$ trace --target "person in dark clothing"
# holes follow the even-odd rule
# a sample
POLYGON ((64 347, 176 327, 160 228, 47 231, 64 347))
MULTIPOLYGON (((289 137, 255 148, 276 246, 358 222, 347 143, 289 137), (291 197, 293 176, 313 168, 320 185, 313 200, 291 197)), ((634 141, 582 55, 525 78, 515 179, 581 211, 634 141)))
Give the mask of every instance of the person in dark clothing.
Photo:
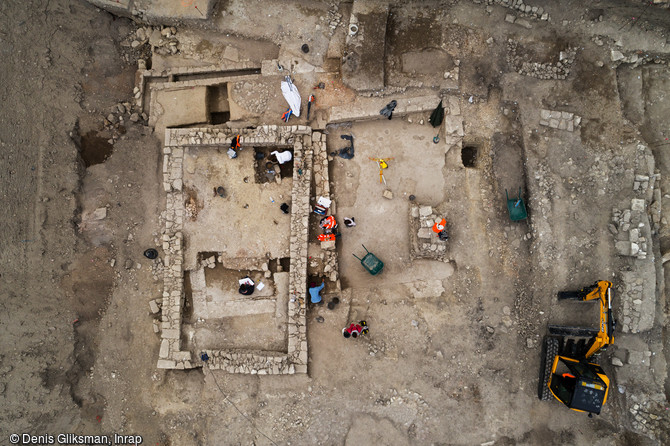
POLYGON ((336 151, 331 152, 331 156, 339 156, 344 159, 352 159, 354 156, 354 146, 353 139, 354 139, 352 135, 341 135, 341 139, 348 140, 351 144, 347 147, 343 148, 336 151))
POLYGON ((252 280, 247 276, 244 278, 239 280, 239 293, 243 295, 252 295, 255 289, 255 284, 253 280, 252 280))

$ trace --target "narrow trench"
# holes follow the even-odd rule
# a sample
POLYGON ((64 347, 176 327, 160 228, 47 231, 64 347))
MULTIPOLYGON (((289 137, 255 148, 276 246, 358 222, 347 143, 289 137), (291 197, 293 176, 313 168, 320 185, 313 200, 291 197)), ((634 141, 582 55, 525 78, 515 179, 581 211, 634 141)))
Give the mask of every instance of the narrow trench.
POLYGON ((173 79, 175 82, 184 81, 198 80, 217 79, 223 77, 237 77, 242 76, 257 75, 261 73, 260 68, 250 68, 252 69, 247 69, 231 71, 222 71, 198 73, 178 75, 174 75, 173 79))

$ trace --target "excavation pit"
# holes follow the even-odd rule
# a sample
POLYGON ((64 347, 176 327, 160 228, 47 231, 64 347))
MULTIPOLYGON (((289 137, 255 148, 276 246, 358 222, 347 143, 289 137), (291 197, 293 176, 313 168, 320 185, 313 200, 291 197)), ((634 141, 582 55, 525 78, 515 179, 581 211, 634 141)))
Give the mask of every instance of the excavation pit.
POLYGON ((469 168, 476 168, 478 163, 478 147, 470 145, 464 146, 461 152, 461 159, 464 167, 469 168))
POLYGON ((280 184, 283 179, 292 178, 293 174, 293 159, 282 164, 279 164, 272 155, 272 152, 279 151, 277 152, 291 151, 286 148, 269 147, 254 147, 254 157, 255 179, 256 183, 261 183, 275 182, 280 184))

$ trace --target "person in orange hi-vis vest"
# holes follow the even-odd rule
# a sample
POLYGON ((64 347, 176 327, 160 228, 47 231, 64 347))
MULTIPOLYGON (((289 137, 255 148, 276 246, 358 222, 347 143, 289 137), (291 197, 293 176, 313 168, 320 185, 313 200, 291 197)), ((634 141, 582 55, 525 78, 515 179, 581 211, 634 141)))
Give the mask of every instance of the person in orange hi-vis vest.
POLYGON ((241 147, 240 141, 241 139, 241 134, 240 136, 239 134, 232 138, 231 143, 231 148, 237 150, 241 147))
POLYGON ((437 234, 439 239, 443 241, 445 241, 449 239, 446 229, 446 223, 447 225, 446 219, 442 218, 439 222, 435 222, 435 223, 432 228, 433 231, 437 234))
POLYGON ((322 234, 318 235, 318 240, 323 242, 324 241, 335 241, 336 239, 336 238, 335 234, 331 234, 333 233, 329 234, 322 234))
POLYGON ((335 219, 332 215, 328 215, 330 216, 325 217, 320 220, 320 225, 325 231, 330 232, 337 228, 338 225, 335 219))
POLYGON ((240 141, 242 136, 238 134, 232 138, 230 147, 227 152, 229 158, 233 159, 237 157, 238 156, 237 151, 240 150, 241 146, 240 141))

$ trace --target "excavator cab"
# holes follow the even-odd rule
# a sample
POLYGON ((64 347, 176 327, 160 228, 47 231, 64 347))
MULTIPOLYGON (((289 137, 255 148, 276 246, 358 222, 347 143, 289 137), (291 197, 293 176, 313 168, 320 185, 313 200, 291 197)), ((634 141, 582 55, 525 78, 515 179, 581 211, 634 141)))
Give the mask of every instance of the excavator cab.
POLYGON ((554 397, 573 410, 599 415, 607 399, 609 384, 609 380, 602 368, 597 364, 556 355, 554 359, 548 386, 554 397))

